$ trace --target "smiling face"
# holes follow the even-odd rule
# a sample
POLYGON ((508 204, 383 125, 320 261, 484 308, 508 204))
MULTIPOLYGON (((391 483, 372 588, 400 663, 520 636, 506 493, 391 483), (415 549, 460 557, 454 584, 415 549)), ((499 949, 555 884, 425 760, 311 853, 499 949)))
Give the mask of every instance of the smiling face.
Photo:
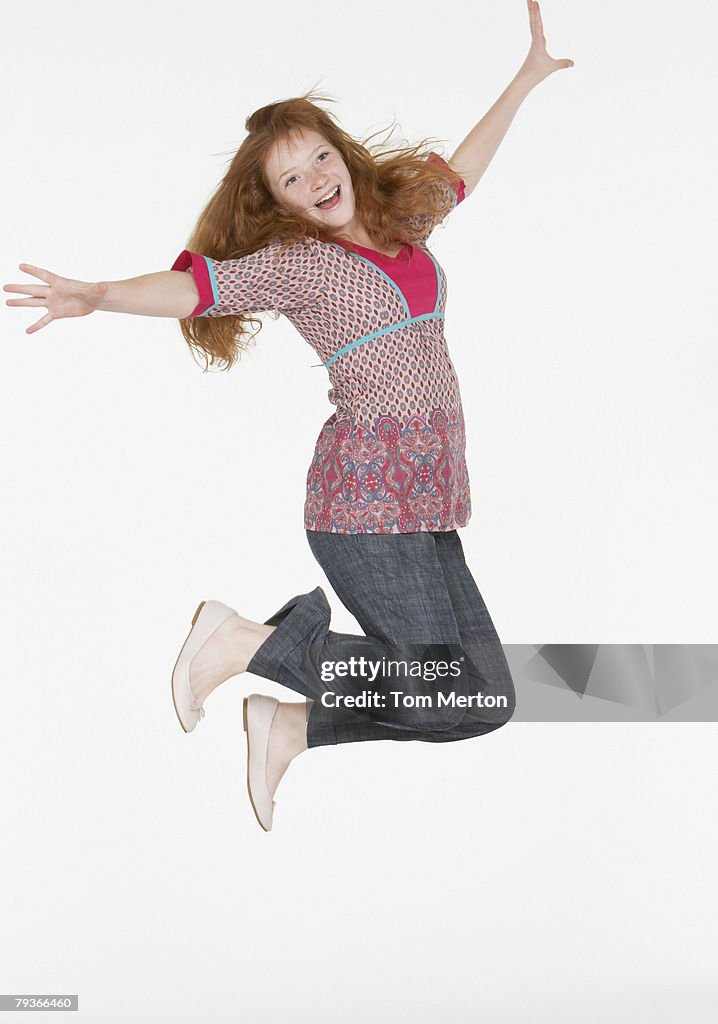
POLYGON ((338 150, 326 141, 322 135, 312 129, 293 130, 288 138, 279 140, 270 147, 265 158, 265 171, 271 191, 280 205, 291 210, 296 210, 338 232, 345 229, 351 230, 355 223, 355 200, 350 173, 338 150), (318 207, 315 203, 332 194, 330 201, 318 207))

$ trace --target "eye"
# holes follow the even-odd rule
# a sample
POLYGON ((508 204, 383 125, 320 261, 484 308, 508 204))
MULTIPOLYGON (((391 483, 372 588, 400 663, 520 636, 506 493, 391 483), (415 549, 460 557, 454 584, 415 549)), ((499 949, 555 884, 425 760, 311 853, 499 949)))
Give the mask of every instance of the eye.
MULTIPOLYGON (((325 156, 330 155, 330 151, 324 151, 317 156, 318 160, 325 156)), ((293 175, 285 181, 285 188, 294 180, 295 176, 293 175)))

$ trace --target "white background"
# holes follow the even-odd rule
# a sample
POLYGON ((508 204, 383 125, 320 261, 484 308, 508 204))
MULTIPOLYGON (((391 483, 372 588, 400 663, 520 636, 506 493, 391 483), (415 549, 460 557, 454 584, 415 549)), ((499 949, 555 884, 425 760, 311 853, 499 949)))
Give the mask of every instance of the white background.
MULTIPOLYGON (((326 373, 287 321, 266 319, 257 345, 232 373, 201 374, 174 321, 101 313, 24 333, 45 312, 2 305, 2 662, 0 992, 77 992, 87 1022, 482 1021, 488 1024, 713 1021, 716 996, 715 724, 519 724, 474 741, 447 745, 374 743, 312 749, 294 762, 279 789, 274 831, 260 831, 246 797, 241 698, 254 689, 293 699, 282 687, 243 675, 215 691, 197 732, 182 734, 171 705, 169 675, 198 601, 215 597, 262 621, 293 596, 322 584, 334 607, 333 628, 356 628, 309 553, 301 523, 305 476, 316 436, 330 411, 326 373)), ((474 515, 460 537, 503 643, 716 643, 715 236, 715 5, 547 0, 542 10, 550 54, 575 60, 531 92, 476 192, 431 237, 450 282, 446 332, 464 396, 474 515)), ((343 127, 359 139, 397 119, 403 139, 442 139, 447 158, 517 72, 530 42, 523 2, 307 4, 33 2, 3 14, 2 283, 28 279, 16 266, 25 261, 83 280, 118 279, 169 268, 239 144, 249 112, 320 83, 343 127)))

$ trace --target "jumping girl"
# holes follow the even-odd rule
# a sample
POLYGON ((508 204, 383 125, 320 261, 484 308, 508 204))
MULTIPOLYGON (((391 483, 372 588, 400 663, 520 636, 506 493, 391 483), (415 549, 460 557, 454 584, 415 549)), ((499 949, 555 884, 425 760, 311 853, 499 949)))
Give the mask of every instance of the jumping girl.
POLYGON ((526 95, 551 73, 574 63, 548 56, 538 3, 528 0, 532 46, 515 78, 447 162, 435 152, 419 152, 423 144, 373 154, 336 125, 310 94, 265 106, 246 119, 247 135, 172 269, 118 282, 84 283, 23 263, 19 267, 43 283, 3 286, 30 298, 7 300, 7 305, 47 308, 47 313, 25 332, 35 333, 56 319, 86 315, 97 310, 176 318, 192 353, 229 370, 263 326, 252 314, 273 311, 284 314, 314 349, 328 373, 335 410, 321 430, 307 477, 304 523, 310 548, 335 591, 365 633, 357 636, 330 631, 330 608, 321 586, 291 599, 263 624, 248 620, 220 601, 201 602, 171 675, 175 713, 186 733, 195 729, 210 693, 225 680, 248 671, 300 692, 306 700, 283 702, 255 693, 243 700, 248 749, 248 791, 258 821, 267 832, 272 826, 275 790, 292 759, 311 746, 373 740, 449 742, 486 734, 509 721, 515 707, 514 687, 501 643, 465 560, 457 529, 467 525, 471 512, 461 394, 444 336, 446 278, 426 243, 434 227, 475 189, 526 95))

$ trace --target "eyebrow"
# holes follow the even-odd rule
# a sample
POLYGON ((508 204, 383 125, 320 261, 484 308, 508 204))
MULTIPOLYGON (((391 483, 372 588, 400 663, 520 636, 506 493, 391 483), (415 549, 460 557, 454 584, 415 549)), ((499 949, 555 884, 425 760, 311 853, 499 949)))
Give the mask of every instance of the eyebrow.
MULTIPOLYGON (((291 168, 281 173, 277 180, 277 184, 281 182, 282 178, 296 170, 296 168, 291 168)), ((328 143, 321 143, 314 149, 310 155, 312 156, 320 149, 324 147, 328 143)))

